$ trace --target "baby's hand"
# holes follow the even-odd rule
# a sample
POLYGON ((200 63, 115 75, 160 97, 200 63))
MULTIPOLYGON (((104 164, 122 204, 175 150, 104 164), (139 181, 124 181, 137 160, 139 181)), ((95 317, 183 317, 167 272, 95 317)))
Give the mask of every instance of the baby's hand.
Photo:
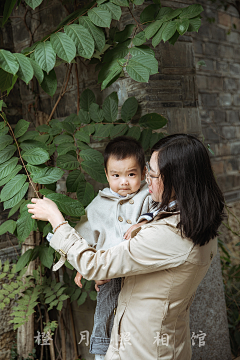
POLYGON ((131 226, 127 231, 124 236, 124 239, 129 240, 131 237, 131 233, 132 231, 146 223, 147 223, 147 220, 144 220, 142 221, 137 224, 131 226))
POLYGON ((98 291, 100 290, 98 286, 98 285, 102 285, 106 283, 111 281, 111 279, 106 279, 108 280, 95 280, 95 290, 98 291))
POLYGON ((81 280, 83 277, 78 271, 77 273, 74 280, 77 286, 78 285, 81 289, 83 285, 81 284, 81 280))

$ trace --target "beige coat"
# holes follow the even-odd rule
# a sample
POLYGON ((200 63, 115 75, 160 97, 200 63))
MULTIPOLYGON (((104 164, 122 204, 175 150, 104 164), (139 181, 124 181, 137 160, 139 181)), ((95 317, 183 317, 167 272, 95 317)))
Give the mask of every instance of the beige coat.
POLYGON ((199 284, 204 277, 211 263, 212 258, 217 254, 217 238, 202 247, 194 246, 191 240, 181 237, 176 227, 180 219, 178 213, 169 214, 161 213, 151 222, 134 231, 131 239, 124 242, 105 251, 101 250, 97 251, 92 247, 71 227, 67 224, 60 226, 51 240, 50 245, 58 251, 65 253, 69 262, 88 280, 97 280, 120 277, 126 277, 122 281, 122 288, 118 300, 118 304, 111 336, 111 341, 104 360, 191 360, 191 345, 189 323, 189 308, 199 284), (167 215, 172 216, 162 218, 167 215))

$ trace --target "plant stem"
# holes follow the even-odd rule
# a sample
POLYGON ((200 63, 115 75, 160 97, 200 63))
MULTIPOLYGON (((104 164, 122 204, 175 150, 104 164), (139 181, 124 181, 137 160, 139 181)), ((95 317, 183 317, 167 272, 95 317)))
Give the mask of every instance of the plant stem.
POLYGON ((78 67, 76 62, 75 64, 76 79, 77 81, 77 115, 79 114, 80 100, 79 84, 78 71, 78 67))

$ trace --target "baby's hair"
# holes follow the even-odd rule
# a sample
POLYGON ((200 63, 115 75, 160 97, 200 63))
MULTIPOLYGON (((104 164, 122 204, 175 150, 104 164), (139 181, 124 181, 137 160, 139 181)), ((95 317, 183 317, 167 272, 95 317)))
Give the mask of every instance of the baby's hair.
POLYGON ((145 165, 145 160, 144 151, 140 143, 135 139, 131 137, 125 136, 118 136, 111 140, 110 141, 107 145, 104 152, 104 165, 107 172, 107 163, 110 156, 114 156, 117 160, 121 160, 134 156, 140 166, 141 170, 141 173, 144 169, 145 165))

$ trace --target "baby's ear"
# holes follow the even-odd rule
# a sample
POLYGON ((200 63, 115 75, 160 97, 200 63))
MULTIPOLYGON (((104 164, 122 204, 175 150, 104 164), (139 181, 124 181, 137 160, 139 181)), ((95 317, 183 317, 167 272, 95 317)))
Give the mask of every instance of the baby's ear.
POLYGON ((141 180, 144 180, 146 172, 147 171, 146 166, 145 166, 142 173, 141 180))

